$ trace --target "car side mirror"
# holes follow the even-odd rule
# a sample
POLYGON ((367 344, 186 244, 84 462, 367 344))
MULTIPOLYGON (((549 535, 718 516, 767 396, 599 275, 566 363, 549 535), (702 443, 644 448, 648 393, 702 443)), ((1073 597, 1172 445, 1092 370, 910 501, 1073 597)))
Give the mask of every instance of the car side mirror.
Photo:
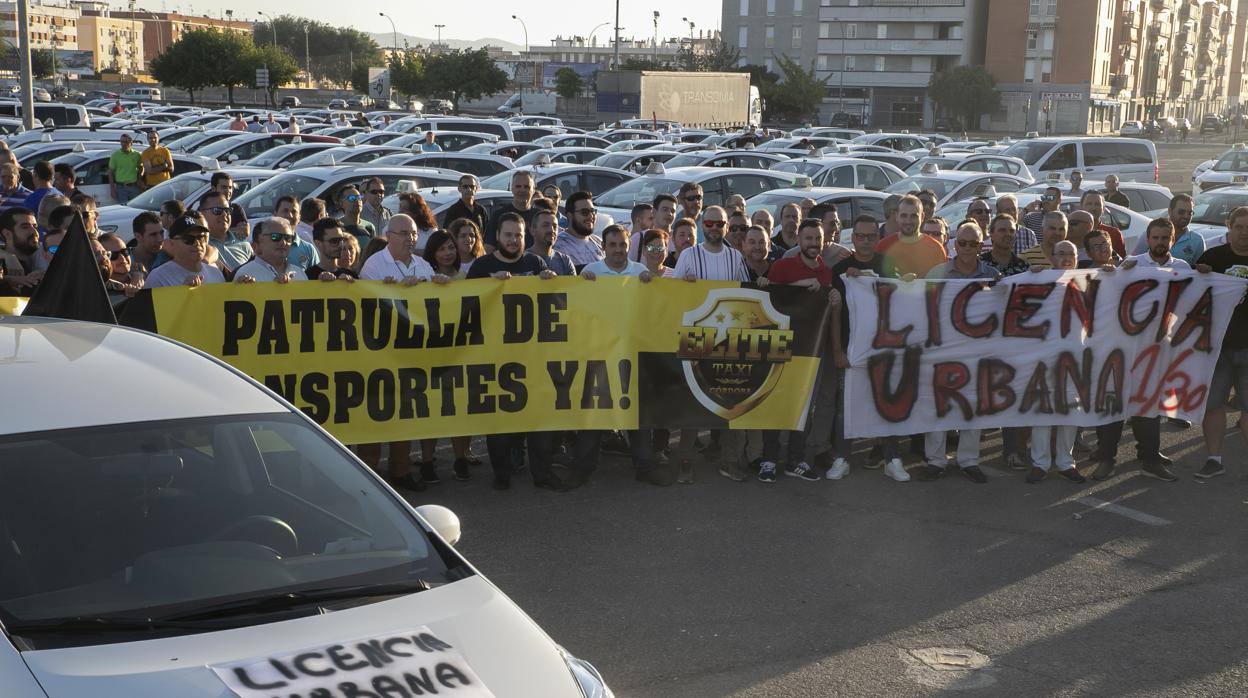
POLYGON ((278 168, 287 168, 291 165, 291 161, 283 161, 278 164, 278 168))
POLYGON ((227 160, 230 162, 236 162, 239 160, 239 156, 236 154, 232 153, 228 156, 227 160))
POLYGON ((459 542, 461 535, 461 527, 459 517, 447 507, 434 504, 427 504, 415 508, 417 512, 434 530, 441 537, 449 544, 453 546, 459 542))

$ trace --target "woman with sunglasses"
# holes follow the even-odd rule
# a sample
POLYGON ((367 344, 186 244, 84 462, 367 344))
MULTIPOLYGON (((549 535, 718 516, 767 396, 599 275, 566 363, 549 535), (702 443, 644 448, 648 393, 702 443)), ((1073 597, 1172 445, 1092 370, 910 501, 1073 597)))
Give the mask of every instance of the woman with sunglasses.
POLYGON ((672 267, 666 266, 665 262, 668 256, 668 233, 662 229, 648 229, 641 236, 641 261, 652 274, 661 277, 671 277, 673 273, 672 267))

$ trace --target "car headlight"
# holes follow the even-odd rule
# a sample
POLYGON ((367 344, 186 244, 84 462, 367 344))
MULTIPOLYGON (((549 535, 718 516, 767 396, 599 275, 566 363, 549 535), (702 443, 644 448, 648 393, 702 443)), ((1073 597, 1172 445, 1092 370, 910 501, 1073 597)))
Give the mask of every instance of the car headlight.
POLYGON ((593 665, 570 654, 565 650, 561 650, 562 656, 578 686, 584 698, 615 698, 613 694, 598 671, 593 665))
POLYGON ((98 230, 107 233, 111 233, 115 234, 119 226, 117 225, 98 225, 98 230))

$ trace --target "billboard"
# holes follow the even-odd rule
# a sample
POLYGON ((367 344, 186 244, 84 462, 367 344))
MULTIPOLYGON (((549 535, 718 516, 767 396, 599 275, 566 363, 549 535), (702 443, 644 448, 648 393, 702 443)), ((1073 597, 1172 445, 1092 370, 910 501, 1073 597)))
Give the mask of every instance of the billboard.
POLYGON ((605 67, 601 64, 594 63, 547 62, 543 66, 541 87, 552 91, 556 86, 555 82, 558 71, 564 68, 571 68, 580 76, 586 85, 593 85, 595 73, 605 67))

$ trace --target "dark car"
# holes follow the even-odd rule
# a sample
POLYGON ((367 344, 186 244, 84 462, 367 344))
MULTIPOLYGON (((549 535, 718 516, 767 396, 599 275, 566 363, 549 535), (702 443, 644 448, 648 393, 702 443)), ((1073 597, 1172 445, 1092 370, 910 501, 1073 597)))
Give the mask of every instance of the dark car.
POLYGON ((948 117, 940 117, 935 120, 935 130, 938 132, 960 132, 964 129, 959 119, 948 117))
POLYGON ((296 96, 288 95, 283 97, 280 103, 281 108, 297 108, 301 106, 301 100, 296 96))
POLYGON ((858 115, 854 115, 844 112, 838 112, 832 116, 829 126, 837 128, 852 128, 856 129, 862 127, 862 118, 858 115))
POLYGON ((425 103, 423 113, 449 115, 453 113, 453 105, 450 100, 442 99, 432 99, 425 103))
POLYGON ((1202 119, 1199 134, 1220 133, 1223 131, 1224 125, 1221 118, 1213 114, 1207 114, 1202 119))

